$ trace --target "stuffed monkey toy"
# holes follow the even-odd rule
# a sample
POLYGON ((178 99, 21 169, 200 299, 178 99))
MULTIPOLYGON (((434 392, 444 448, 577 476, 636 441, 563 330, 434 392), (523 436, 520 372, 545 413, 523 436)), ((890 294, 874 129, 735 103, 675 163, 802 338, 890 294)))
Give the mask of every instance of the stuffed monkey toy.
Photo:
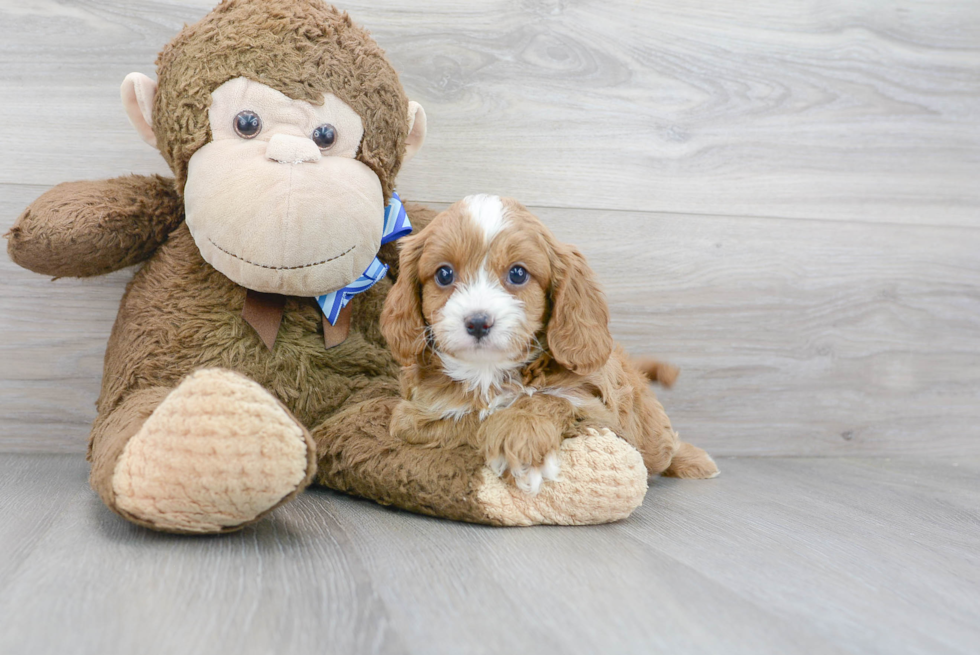
POLYGON ((58 185, 25 209, 7 236, 9 257, 21 266, 45 275, 86 277, 141 263, 127 288, 106 351, 103 380, 88 449, 91 485, 110 509, 134 523, 170 533, 215 533, 239 529, 293 498, 312 482, 412 511, 452 519, 500 525, 601 523, 623 518, 642 502, 647 476, 638 452, 611 433, 590 433, 566 441, 561 452, 562 478, 532 497, 494 475, 474 450, 420 448, 388 436, 389 416, 398 399, 398 370, 379 328, 380 309, 397 273, 396 236, 426 224, 435 213, 409 204, 406 215, 394 189, 396 174, 423 143, 427 123, 421 106, 408 100, 381 48, 345 14, 317 0, 227 0, 198 23, 185 27, 157 58, 157 82, 139 73, 128 76, 122 86, 123 104, 139 135, 163 155, 175 177, 139 176, 58 185))

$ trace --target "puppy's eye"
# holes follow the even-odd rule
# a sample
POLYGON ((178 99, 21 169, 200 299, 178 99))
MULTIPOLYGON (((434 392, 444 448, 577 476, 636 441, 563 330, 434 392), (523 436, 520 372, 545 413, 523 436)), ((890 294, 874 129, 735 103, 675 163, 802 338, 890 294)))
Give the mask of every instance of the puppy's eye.
POLYGON ((243 138, 250 139, 258 135, 261 130, 262 124, 260 117, 255 113, 251 111, 242 111, 235 116, 234 123, 234 128, 236 133, 243 138))
POLYGON ((515 265, 509 270, 508 279, 510 283, 516 286, 520 286, 526 283, 529 279, 529 275, 526 269, 519 265, 515 265))
POLYGON ((335 127, 330 124, 324 124, 317 127, 314 131, 311 138, 321 150, 329 149, 336 142, 337 134, 335 127))
POLYGON ((436 283, 440 286, 447 287, 453 283, 455 278, 452 266, 444 265, 437 270, 435 276, 436 283))

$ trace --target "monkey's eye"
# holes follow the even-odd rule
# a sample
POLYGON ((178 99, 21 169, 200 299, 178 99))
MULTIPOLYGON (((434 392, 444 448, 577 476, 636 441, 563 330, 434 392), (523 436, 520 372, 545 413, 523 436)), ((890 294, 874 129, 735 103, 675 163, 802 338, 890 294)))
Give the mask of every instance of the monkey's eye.
POLYGON ((261 130, 262 124, 260 117, 255 113, 251 111, 242 111, 235 116, 234 123, 234 128, 237 134, 243 138, 250 139, 258 135, 261 130))
POLYGON ((318 147, 322 150, 328 149, 333 146, 336 141, 337 133, 333 125, 329 124, 324 124, 317 127, 312 134, 312 139, 318 147))
POLYGON ((523 266, 515 265, 510 268, 508 275, 508 279, 510 283, 516 286, 520 286, 526 283, 529 279, 529 275, 526 269, 523 266))
POLYGON ((448 265, 443 265, 436 271, 435 278, 437 285, 443 287, 447 287, 453 283, 455 278, 454 272, 452 267, 448 265))

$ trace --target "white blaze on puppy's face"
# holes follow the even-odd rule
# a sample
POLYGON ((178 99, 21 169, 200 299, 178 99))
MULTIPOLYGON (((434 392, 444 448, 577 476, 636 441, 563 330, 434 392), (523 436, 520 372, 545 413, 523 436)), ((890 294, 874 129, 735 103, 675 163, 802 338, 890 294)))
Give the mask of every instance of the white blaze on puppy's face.
POLYGON ((485 242, 488 246, 506 224, 505 211, 500 197, 482 194, 465 197, 463 201, 468 211, 468 218, 483 231, 485 242))

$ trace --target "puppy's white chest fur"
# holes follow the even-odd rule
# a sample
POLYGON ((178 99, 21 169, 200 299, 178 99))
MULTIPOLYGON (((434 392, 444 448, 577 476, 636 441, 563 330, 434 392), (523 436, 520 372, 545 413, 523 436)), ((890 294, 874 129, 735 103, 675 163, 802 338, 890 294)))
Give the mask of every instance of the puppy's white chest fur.
POLYGON ((440 357, 444 374, 456 382, 464 386, 467 391, 476 393, 485 399, 489 399, 490 395, 501 391, 505 384, 509 386, 515 384, 510 380, 524 362, 504 361, 494 358, 489 358, 484 361, 465 359, 446 354, 440 352, 440 357))

